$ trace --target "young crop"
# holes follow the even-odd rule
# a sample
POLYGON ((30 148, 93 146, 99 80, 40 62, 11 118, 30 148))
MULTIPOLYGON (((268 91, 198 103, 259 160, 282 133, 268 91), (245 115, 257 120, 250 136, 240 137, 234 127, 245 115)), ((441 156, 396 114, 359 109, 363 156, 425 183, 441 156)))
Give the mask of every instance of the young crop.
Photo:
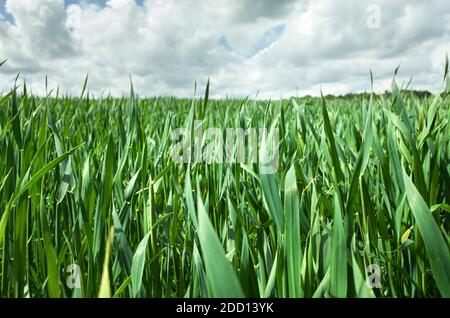
MULTIPOLYGON (((152 98, 139 100, 132 89, 129 97, 92 99, 85 82, 82 97, 33 96, 17 84, 10 93, 0 97, 0 297, 442 297, 450 297, 450 102, 446 93, 421 98, 394 85, 390 95, 362 94, 346 98, 295 98, 277 101, 235 100, 209 100, 209 84, 203 99, 152 98), (195 138, 195 131, 210 129, 226 140, 227 129, 239 129, 261 135, 278 133, 276 170, 267 173, 260 161, 237 160, 214 162, 197 161, 193 155, 186 161, 174 161, 172 154, 183 149, 196 149, 201 153, 211 145, 207 137, 195 138), (183 128, 189 137, 181 145, 172 133, 183 128)), ((251 144, 247 133, 237 147, 225 146, 224 153, 235 154, 251 144)), ((258 142, 253 147, 258 158, 268 145, 258 142)))

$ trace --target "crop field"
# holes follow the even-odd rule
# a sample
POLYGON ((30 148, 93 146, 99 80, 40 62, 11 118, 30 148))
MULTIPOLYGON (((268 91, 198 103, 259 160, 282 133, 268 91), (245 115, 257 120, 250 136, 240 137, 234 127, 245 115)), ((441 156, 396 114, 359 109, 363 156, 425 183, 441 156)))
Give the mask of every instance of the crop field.
MULTIPOLYGON (((49 89, 47 97, 32 96, 19 81, 14 89, 0 97, 0 297, 271 297, 450 297, 450 97, 444 93, 421 98, 393 84, 391 94, 377 95, 368 93, 349 97, 307 97, 274 101, 209 99, 209 84, 202 97, 189 99, 165 98, 140 98, 131 86, 130 94, 121 98, 92 98, 86 83, 79 98, 59 96, 49 89), (264 173, 259 162, 205 162, 191 157, 185 162, 174 161, 174 129, 183 128, 194 133, 200 127, 218 129, 224 136, 227 128, 262 129, 279 134, 277 166, 272 173, 264 173)), ((185 143, 202 151, 208 146, 208 138, 191 138, 185 143)), ((249 143, 248 138, 230 148, 234 152, 249 143)))

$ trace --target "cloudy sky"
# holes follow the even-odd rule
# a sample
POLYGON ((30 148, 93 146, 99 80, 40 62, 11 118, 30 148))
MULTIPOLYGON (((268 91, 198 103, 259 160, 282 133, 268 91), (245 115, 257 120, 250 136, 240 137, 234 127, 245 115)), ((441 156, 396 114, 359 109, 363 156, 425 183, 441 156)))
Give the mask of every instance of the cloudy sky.
POLYGON ((9 59, 0 69, 0 92, 10 89, 18 72, 37 95, 44 92, 45 75, 48 75, 49 85, 76 95, 80 94, 85 75, 89 73, 89 88, 95 94, 110 93, 117 95, 129 92, 129 73, 141 96, 166 95, 193 96, 195 81, 201 88, 210 77, 212 94, 216 97, 258 96, 264 98, 288 97, 294 95, 319 94, 321 87, 325 94, 337 94, 370 89, 369 69, 373 70, 376 90, 381 91, 389 88, 394 69, 400 64, 399 81, 408 81, 412 76, 414 89, 440 90, 442 81, 445 53, 450 53, 450 1, 446 0, 277 0, 16 0, 0 0, 0 60, 9 59))

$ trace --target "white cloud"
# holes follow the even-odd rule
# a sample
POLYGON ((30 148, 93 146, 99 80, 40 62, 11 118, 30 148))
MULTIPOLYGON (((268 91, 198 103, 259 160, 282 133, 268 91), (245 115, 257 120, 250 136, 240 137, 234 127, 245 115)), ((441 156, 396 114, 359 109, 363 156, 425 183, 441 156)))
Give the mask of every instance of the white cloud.
POLYGON ((10 14, 14 17, 15 24, 9 27, 8 34, 8 40, 19 48, 23 48, 29 50, 25 53, 33 53, 41 55, 42 58, 63 58, 70 55, 74 52, 69 31, 65 27, 66 11, 62 2, 58 0, 37 1, 33 0, 23 0, 19 1, 6 1, 6 8, 10 14))
POLYGON ((43 93, 45 75, 49 76, 51 86, 60 85, 61 90, 76 94, 80 92, 85 75, 89 73, 91 91, 97 94, 110 91, 116 95, 128 93, 130 73, 140 95, 169 95, 192 96, 195 80, 202 86, 210 76, 213 96, 253 96, 259 91, 259 97, 279 98, 297 94, 296 86, 301 94, 318 94, 321 86, 325 93, 342 93, 369 89, 369 68, 374 71, 377 90, 388 89, 394 68, 401 63, 400 81, 413 77, 413 87, 420 89, 438 89, 441 84, 445 52, 450 52, 450 2, 445 0, 423 1, 354 0, 278 1, 254 1, 146 0, 142 7, 133 0, 109 0, 104 7, 85 0, 65 8, 63 0, 6 0, 6 9, 14 18, 15 24, 0 18, 0 59, 8 58, 8 62, 0 70, 0 90, 7 90, 18 71, 26 78, 34 92, 43 93), (370 29, 367 25, 369 4, 379 5, 380 11, 380 28, 370 29), (219 40, 226 39, 228 48, 219 40), (279 26, 277 35, 272 31, 279 26))

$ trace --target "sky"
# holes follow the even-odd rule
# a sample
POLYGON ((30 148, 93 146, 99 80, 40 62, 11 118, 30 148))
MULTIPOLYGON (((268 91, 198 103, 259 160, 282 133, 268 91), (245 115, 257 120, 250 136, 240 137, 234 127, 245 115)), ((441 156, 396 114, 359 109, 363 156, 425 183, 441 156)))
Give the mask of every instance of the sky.
POLYGON ((192 97, 197 82, 197 95, 202 94, 207 78, 211 80, 211 96, 219 98, 230 97, 286 98, 299 95, 340 94, 370 90, 370 69, 373 73, 375 91, 389 90, 395 68, 400 65, 397 83, 407 83, 412 77, 411 88, 438 91, 442 88, 445 54, 450 52, 450 1, 444 0, 250 0, 0 0, 0 61, 8 60, 0 69, 0 92, 9 90, 19 72, 20 77, 35 94, 44 94, 46 75, 50 87, 76 96, 81 93, 84 80, 88 73, 90 92, 97 96, 111 94, 120 96, 129 92, 131 75, 134 86, 141 96, 171 96, 192 97))

